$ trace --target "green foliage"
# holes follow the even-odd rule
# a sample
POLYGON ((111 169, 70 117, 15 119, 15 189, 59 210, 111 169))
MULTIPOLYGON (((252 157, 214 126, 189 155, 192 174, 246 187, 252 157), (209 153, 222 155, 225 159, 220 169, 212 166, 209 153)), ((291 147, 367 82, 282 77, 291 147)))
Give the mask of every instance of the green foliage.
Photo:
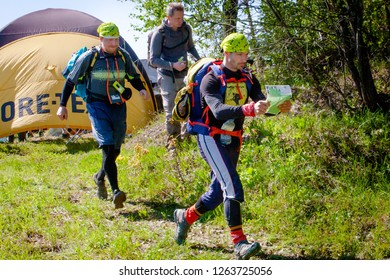
MULTIPOLYGON (((172 216, 174 208, 191 206, 208 187, 210 176, 209 168, 199 154, 194 137, 181 143, 176 155, 169 154, 161 143, 163 121, 162 117, 131 138, 127 138, 118 161, 120 187, 127 193, 128 199, 123 209, 114 211, 112 202, 98 200, 92 176, 100 167, 101 153, 93 139, 86 138, 66 145, 63 140, 44 140, 10 144, 0 143, 0 187, 0 229, 2 233, 0 244, 0 259, 9 259, 233 259, 232 248, 222 206, 208 213, 195 223, 189 235, 188 245, 177 246, 173 239, 175 225, 172 216)), ((315 111, 304 105, 300 114, 247 120, 245 138, 238 168, 244 186, 246 201, 243 205, 244 230, 250 240, 258 240, 264 249, 256 258, 281 259, 388 259, 390 255, 390 179, 388 115, 365 112, 353 115, 340 115, 327 111, 315 111)))
POLYGON ((260 190, 259 199, 249 202, 253 212, 261 218, 253 217, 253 221, 275 238, 275 242, 282 243, 284 247, 294 246, 294 253, 302 254, 303 258, 316 259, 385 258, 389 251, 389 246, 383 244, 384 255, 379 254, 375 246, 371 247, 377 239, 388 242, 390 236, 384 232, 389 227, 388 220, 390 183, 389 145, 388 117, 378 114, 363 113, 355 116, 339 116, 325 112, 312 113, 292 118, 278 115, 278 126, 271 118, 252 123, 247 127, 252 138, 243 148, 241 171, 242 178, 250 188, 249 196, 260 190), (250 154, 256 155, 249 159, 250 154), (377 221, 374 217, 381 217, 377 221))
MULTIPOLYGON (((348 5, 349 1, 305 1, 263 1, 247 0, 235 1, 203 0, 201 1, 182 1, 185 8, 185 20, 192 26, 195 44, 201 56, 221 57, 219 44, 227 34, 235 31, 245 33, 251 45, 250 57, 254 59, 253 69, 264 84, 288 84, 298 88, 311 89, 312 93, 304 102, 309 102, 341 111, 358 110, 364 106, 374 111, 379 107, 388 109, 389 73, 380 67, 388 62, 390 37, 389 10, 386 0, 365 1, 359 0, 348 5), (377 93, 386 94, 385 98, 378 97, 377 93), (377 72, 383 74, 376 77, 377 72)), ((130 24, 137 31, 148 32, 161 23, 165 15, 165 8, 169 1, 127 0, 137 4, 135 12, 130 16, 139 18, 143 24, 130 24)))
POLYGON ((171 1, 162 0, 152 1, 127 0, 126 0, 125 1, 135 3, 137 4, 136 8, 134 12, 130 12, 129 17, 138 19, 144 23, 142 26, 137 25, 130 22, 130 26, 132 26, 136 31, 141 32, 147 32, 153 30, 156 26, 160 25, 162 20, 165 16, 165 10, 167 6, 171 1))

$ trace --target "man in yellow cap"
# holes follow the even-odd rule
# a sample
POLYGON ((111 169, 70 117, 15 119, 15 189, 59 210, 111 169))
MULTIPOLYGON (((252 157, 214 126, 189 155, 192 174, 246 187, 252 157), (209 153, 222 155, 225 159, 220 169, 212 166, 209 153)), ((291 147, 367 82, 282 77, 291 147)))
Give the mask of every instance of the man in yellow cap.
POLYGON ((116 208, 122 208, 126 198, 125 193, 119 189, 118 181, 116 160, 120 153, 120 149, 125 137, 126 129, 126 101, 130 99, 132 95, 131 89, 124 87, 125 79, 129 81, 134 88, 138 90, 140 95, 146 99, 149 98, 142 81, 134 66, 129 53, 124 49, 119 46, 120 35, 118 27, 113 22, 107 22, 100 25, 97 30, 101 44, 97 47, 87 51, 78 58, 73 69, 69 74, 65 83, 61 97, 60 105, 57 112, 57 116, 62 120, 66 120, 68 116, 66 105, 75 85, 79 82, 81 77, 86 77, 87 93, 86 106, 91 123, 94 136, 102 150, 103 157, 101 169, 93 176, 94 181, 97 186, 97 194, 100 199, 107 199, 107 192, 105 184, 105 177, 106 175, 113 193, 113 202, 116 208), (91 70, 91 61, 95 58, 96 60, 91 70))
MULTIPOLYGON (((243 187, 236 169, 242 141, 243 125, 245 117, 249 116, 253 117, 265 114, 270 104, 262 93, 258 79, 244 70, 248 59, 249 45, 245 35, 238 33, 234 33, 227 36, 220 45, 224 56, 221 68, 226 77, 223 81, 227 83, 225 91, 221 94, 221 78, 213 71, 209 71, 202 80, 200 87, 204 112, 204 121, 208 120, 211 132, 206 135, 198 134, 197 139, 201 154, 211 168, 212 179, 208 191, 203 194, 194 205, 186 209, 175 209, 174 218, 176 225, 175 239, 178 244, 184 244, 191 225, 201 216, 207 212, 213 210, 223 202, 224 208, 224 215, 230 229, 230 234, 234 247, 234 252, 237 259, 248 259, 260 250, 260 246, 258 242, 249 243, 243 230, 240 204, 245 201, 243 187)), ((280 112, 288 112, 292 104, 288 101, 279 106, 280 112)))

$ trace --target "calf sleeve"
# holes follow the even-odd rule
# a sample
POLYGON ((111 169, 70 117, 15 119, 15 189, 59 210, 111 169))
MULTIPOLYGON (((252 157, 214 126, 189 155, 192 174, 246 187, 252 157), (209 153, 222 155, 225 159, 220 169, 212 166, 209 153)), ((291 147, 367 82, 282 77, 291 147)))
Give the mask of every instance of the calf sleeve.
POLYGON ((117 149, 114 149, 114 145, 104 145, 102 146, 103 156, 103 161, 102 165, 104 172, 108 179, 112 190, 114 193, 114 191, 119 189, 118 184, 117 171, 116 158, 117 158, 119 154, 117 149))
POLYGON ((242 224, 241 211, 240 204, 237 200, 227 199, 224 202, 224 212, 226 220, 230 229, 230 232, 233 243, 236 244, 241 241, 247 240, 246 239, 246 237, 242 229, 242 224))
MULTIPOLYGON (((98 180, 104 180, 105 177, 104 164, 106 162, 105 157, 104 158, 105 153, 103 153, 103 157, 101 169, 98 171, 96 176, 98 180)), ((120 153, 120 149, 114 149, 114 153, 115 159, 116 160, 120 153)))
POLYGON ((226 199, 224 202, 224 210, 225 218, 230 228, 243 225, 242 224, 240 202, 230 199, 226 199))
POLYGON ((202 215, 209 211, 209 210, 206 206, 202 201, 200 197, 197 202, 195 204, 195 208, 197 212, 201 215, 202 215))

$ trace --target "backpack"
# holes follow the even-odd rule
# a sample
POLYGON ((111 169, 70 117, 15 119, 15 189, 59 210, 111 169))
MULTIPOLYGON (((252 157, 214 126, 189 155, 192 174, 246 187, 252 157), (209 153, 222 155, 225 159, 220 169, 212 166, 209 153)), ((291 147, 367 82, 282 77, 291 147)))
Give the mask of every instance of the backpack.
MULTIPOLYGON (((84 46, 72 54, 72 55, 66 66, 62 72, 63 77, 66 79, 71 71, 72 71, 77 60, 81 55, 82 54, 88 50, 87 47, 84 46)), ((82 98, 85 102, 87 98, 86 86, 86 82, 85 75, 81 77, 80 77, 78 83, 75 88, 75 94, 82 98)), ((88 72, 91 68, 92 69, 96 60, 98 52, 95 46, 91 48, 93 49, 91 50, 95 53, 94 54, 91 60, 88 72)))
MULTIPOLYGON (((87 100, 87 89, 86 76, 89 75, 89 74, 93 67, 96 61, 98 56, 99 50, 95 45, 91 49, 93 53, 93 55, 89 66, 88 69, 85 74, 81 77, 79 77, 79 81, 75 87, 75 94, 80 97, 85 101, 87 100)), ((88 47, 84 46, 72 54, 72 55, 65 68, 63 69, 62 74, 66 80, 69 74, 73 69, 77 60, 84 52, 88 51, 88 47)), ((125 57, 124 56, 122 52, 118 48, 118 52, 122 58, 122 60, 126 63, 125 57)))
MULTIPOLYGON (((203 58, 199 60, 189 68, 186 78, 185 77, 186 85, 178 93, 175 100, 175 104, 172 113, 172 118, 177 121, 187 121, 187 129, 188 133, 194 135, 199 134, 210 135, 211 127, 202 120, 207 108, 203 110, 201 106, 201 100, 200 85, 203 78, 209 71, 214 71, 217 77, 219 77, 221 81, 220 93, 224 96, 226 89, 226 77, 224 74, 221 66, 222 60, 211 58, 203 58)), ((249 74, 243 70, 243 73, 246 79, 246 84, 249 92, 252 85, 252 81, 249 74)))
POLYGON ((147 62, 149 67, 156 69, 156 68, 158 68, 151 64, 151 39, 154 33, 155 32, 157 31, 161 33, 163 39, 162 41, 162 45, 163 47, 166 43, 165 29, 164 29, 162 25, 161 25, 154 30, 148 33, 147 42, 148 53, 147 54, 147 62))
POLYGON ((160 25, 154 30, 148 33, 147 42, 148 53, 147 54, 147 62, 149 67, 156 69, 157 67, 151 64, 151 39, 155 31, 156 32, 160 32, 162 36, 162 48, 171 49, 173 49, 177 47, 186 43, 187 43, 190 34, 189 27, 188 25, 185 25, 185 29, 187 30, 187 36, 184 41, 183 41, 172 47, 166 47, 166 39, 165 30, 163 25, 160 25))

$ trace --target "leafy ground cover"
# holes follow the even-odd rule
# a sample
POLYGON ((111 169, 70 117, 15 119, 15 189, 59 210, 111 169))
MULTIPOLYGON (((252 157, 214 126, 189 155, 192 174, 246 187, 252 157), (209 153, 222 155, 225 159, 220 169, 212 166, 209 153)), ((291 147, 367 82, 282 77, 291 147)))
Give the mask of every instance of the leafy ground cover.
MULTIPOLYGON (((186 246, 177 246, 173 239, 174 230, 173 215, 174 208, 191 206, 205 190, 209 182, 209 169, 199 155, 194 137, 181 143, 176 154, 169 154, 164 147, 163 115, 158 115, 150 125, 127 138, 118 162, 120 186, 129 195, 124 209, 114 210, 111 202, 98 200, 92 176, 100 165, 101 153, 93 139, 87 135, 74 143, 65 144, 66 140, 47 136, 30 138, 26 142, 0 143, 0 229, 2 237, 0 243, 0 259, 77 259, 140 259, 149 260, 178 259, 233 259, 233 250, 221 207, 205 215, 192 227, 186 246)), ((239 166, 239 170, 245 189, 246 201, 243 205, 244 229, 250 241, 258 240, 263 249, 254 259, 390 259, 390 209, 389 118, 387 114, 365 112, 352 115, 338 115, 328 111, 316 111, 304 107, 300 112, 289 115, 248 120, 239 166)))

